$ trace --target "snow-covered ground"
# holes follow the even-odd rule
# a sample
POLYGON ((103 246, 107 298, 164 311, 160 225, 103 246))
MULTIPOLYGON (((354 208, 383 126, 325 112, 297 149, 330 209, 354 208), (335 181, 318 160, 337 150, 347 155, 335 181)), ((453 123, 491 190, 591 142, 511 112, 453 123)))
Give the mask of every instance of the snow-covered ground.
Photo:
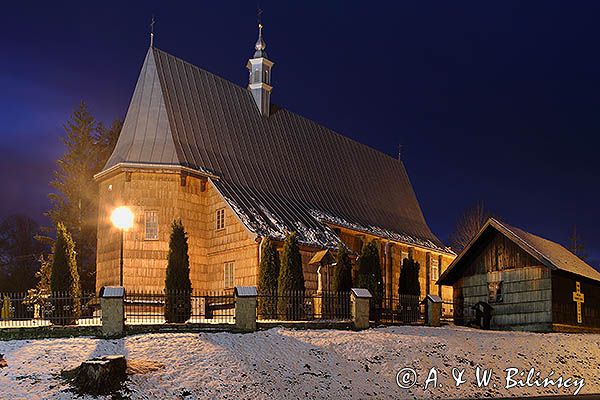
MULTIPOLYGON (((542 334, 482 331, 451 326, 436 328, 406 326, 371 329, 359 332, 327 330, 294 330, 279 328, 248 334, 217 333, 145 334, 114 340, 83 338, 8 341, 0 343, 0 353, 4 354, 9 367, 0 369, 0 397, 12 399, 66 399, 72 397, 67 385, 58 375, 61 370, 72 368, 90 357, 111 354, 123 354, 134 363, 154 365, 150 372, 131 375, 125 386, 131 399, 211 398, 236 399, 373 398, 423 398, 525 396, 549 394, 574 394, 576 387, 516 387, 505 389, 506 368, 512 367, 527 371, 534 367, 542 380, 554 369, 553 378, 586 379, 581 393, 600 393, 600 335, 584 334, 542 334), (404 368, 415 369, 418 384, 408 389, 399 388, 396 374, 404 368), (475 374, 476 366, 494 369, 488 388, 477 388, 475 374), (424 390, 423 385, 433 366, 438 374, 438 387, 424 390), (465 369, 463 377, 467 382, 455 388, 452 369, 465 369)), ((410 372, 399 377, 410 381, 410 372)))

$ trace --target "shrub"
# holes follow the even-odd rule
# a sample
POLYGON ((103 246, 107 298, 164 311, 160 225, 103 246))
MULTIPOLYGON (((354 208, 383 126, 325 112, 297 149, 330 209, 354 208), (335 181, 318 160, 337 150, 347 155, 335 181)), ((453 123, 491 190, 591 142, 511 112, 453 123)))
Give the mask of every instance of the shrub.
POLYGON ((399 285, 399 302, 401 319, 406 323, 415 322, 418 317, 418 311, 420 296, 420 290, 419 275, 420 267, 419 263, 412 259, 408 258, 403 261, 401 271, 399 285))
POLYGON ((278 281, 280 270, 280 260, 276 245, 270 238, 266 237, 262 240, 261 251, 261 258, 259 267, 258 286, 258 290, 263 296, 259 297, 258 306, 258 314, 265 319, 274 319, 277 315, 277 302, 276 298, 278 291, 278 281))
POLYGON ((278 314, 289 320, 301 318, 303 314, 304 296, 305 285, 302 264, 302 260, 296 233, 292 232, 286 238, 284 244, 282 261, 278 279, 278 314))
POLYGON ((81 298, 81 290, 75 252, 75 245, 71 236, 64 224, 59 222, 56 227, 57 235, 53 251, 53 259, 50 280, 50 288, 52 292, 53 299, 52 303, 53 309, 50 314, 50 318, 55 324, 64 325, 74 324, 80 316, 81 308, 80 304, 81 298))
POLYGON ((333 270, 332 285, 332 291, 337 292, 349 292, 352 287, 352 264, 346 246, 340 242, 336 260, 336 264, 333 270))
POLYGON ((361 255, 359 259, 359 267, 357 273, 355 287, 368 289, 371 293, 372 297, 370 312, 370 317, 376 320, 378 319, 380 315, 383 296, 383 286, 381 269, 378 246, 374 240, 363 246, 361 255))

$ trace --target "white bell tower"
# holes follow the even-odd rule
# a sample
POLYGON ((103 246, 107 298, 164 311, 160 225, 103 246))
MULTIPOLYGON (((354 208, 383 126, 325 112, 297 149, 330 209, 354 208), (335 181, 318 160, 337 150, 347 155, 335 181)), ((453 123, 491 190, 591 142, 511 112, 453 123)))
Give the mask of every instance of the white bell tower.
POLYGON ((249 71, 249 81, 248 88, 251 92, 259 111, 262 116, 268 117, 270 112, 270 97, 272 89, 271 82, 271 70, 274 63, 268 59, 265 49, 267 44, 263 41, 262 32, 263 26, 260 22, 258 25, 259 31, 258 39, 255 45, 255 51, 253 58, 249 59, 246 66, 249 71))

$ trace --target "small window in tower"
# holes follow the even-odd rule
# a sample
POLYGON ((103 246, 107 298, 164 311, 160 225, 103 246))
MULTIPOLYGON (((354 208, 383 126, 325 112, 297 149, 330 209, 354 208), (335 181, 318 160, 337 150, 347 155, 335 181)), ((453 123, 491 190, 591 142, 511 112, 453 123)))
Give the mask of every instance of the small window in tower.
POLYGON ((225 228, 225 210, 226 209, 222 208, 216 211, 216 222, 215 229, 217 230, 221 230, 225 228))
POLYGON ((225 262, 224 267, 224 287, 225 289, 232 288, 234 285, 234 262, 230 261, 229 262, 225 262))
POLYGON ((158 211, 145 211, 145 240, 158 240, 158 211))

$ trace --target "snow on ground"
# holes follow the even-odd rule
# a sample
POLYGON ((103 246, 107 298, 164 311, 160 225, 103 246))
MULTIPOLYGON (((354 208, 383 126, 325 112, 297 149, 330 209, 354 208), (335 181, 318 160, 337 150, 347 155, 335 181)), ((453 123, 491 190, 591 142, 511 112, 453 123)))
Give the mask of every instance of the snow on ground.
POLYGON ((600 393, 600 335, 584 334, 547 334, 483 331, 451 326, 436 328, 403 326, 372 329, 360 332, 328 330, 295 330, 279 328, 247 334, 219 333, 174 333, 137 335, 115 340, 80 338, 0 341, 0 349, 9 366, 0 370, 0 397, 14 399, 67 399, 72 397, 67 385, 58 375, 61 370, 75 367, 90 357, 111 354, 124 354, 131 360, 158 362, 165 367, 158 370, 131 376, 126 384, 130 399, 215 398, 289 399, 322 398, 327 399, 487 397, 556 394, 573 394, 576 388, 534 387, 505 389, 505 368, 536 369, 542 379, 554 370, 553 378, 562 377, 585 378, 585 385, 580 393, 600 393), (403 390, 396 384, 396 373, 405 367, 414 368, 418 375, 418 385, 403 390), (493 369, 493 377, 487 389, 476 387, 474 368, 478 365, 493 369), (438 368, 439 387, 424 391, 423 384, 431 367, 438 368), (468 382, 454 388, 451 371, 453 367, 466 369, 464 376, 468 382))

